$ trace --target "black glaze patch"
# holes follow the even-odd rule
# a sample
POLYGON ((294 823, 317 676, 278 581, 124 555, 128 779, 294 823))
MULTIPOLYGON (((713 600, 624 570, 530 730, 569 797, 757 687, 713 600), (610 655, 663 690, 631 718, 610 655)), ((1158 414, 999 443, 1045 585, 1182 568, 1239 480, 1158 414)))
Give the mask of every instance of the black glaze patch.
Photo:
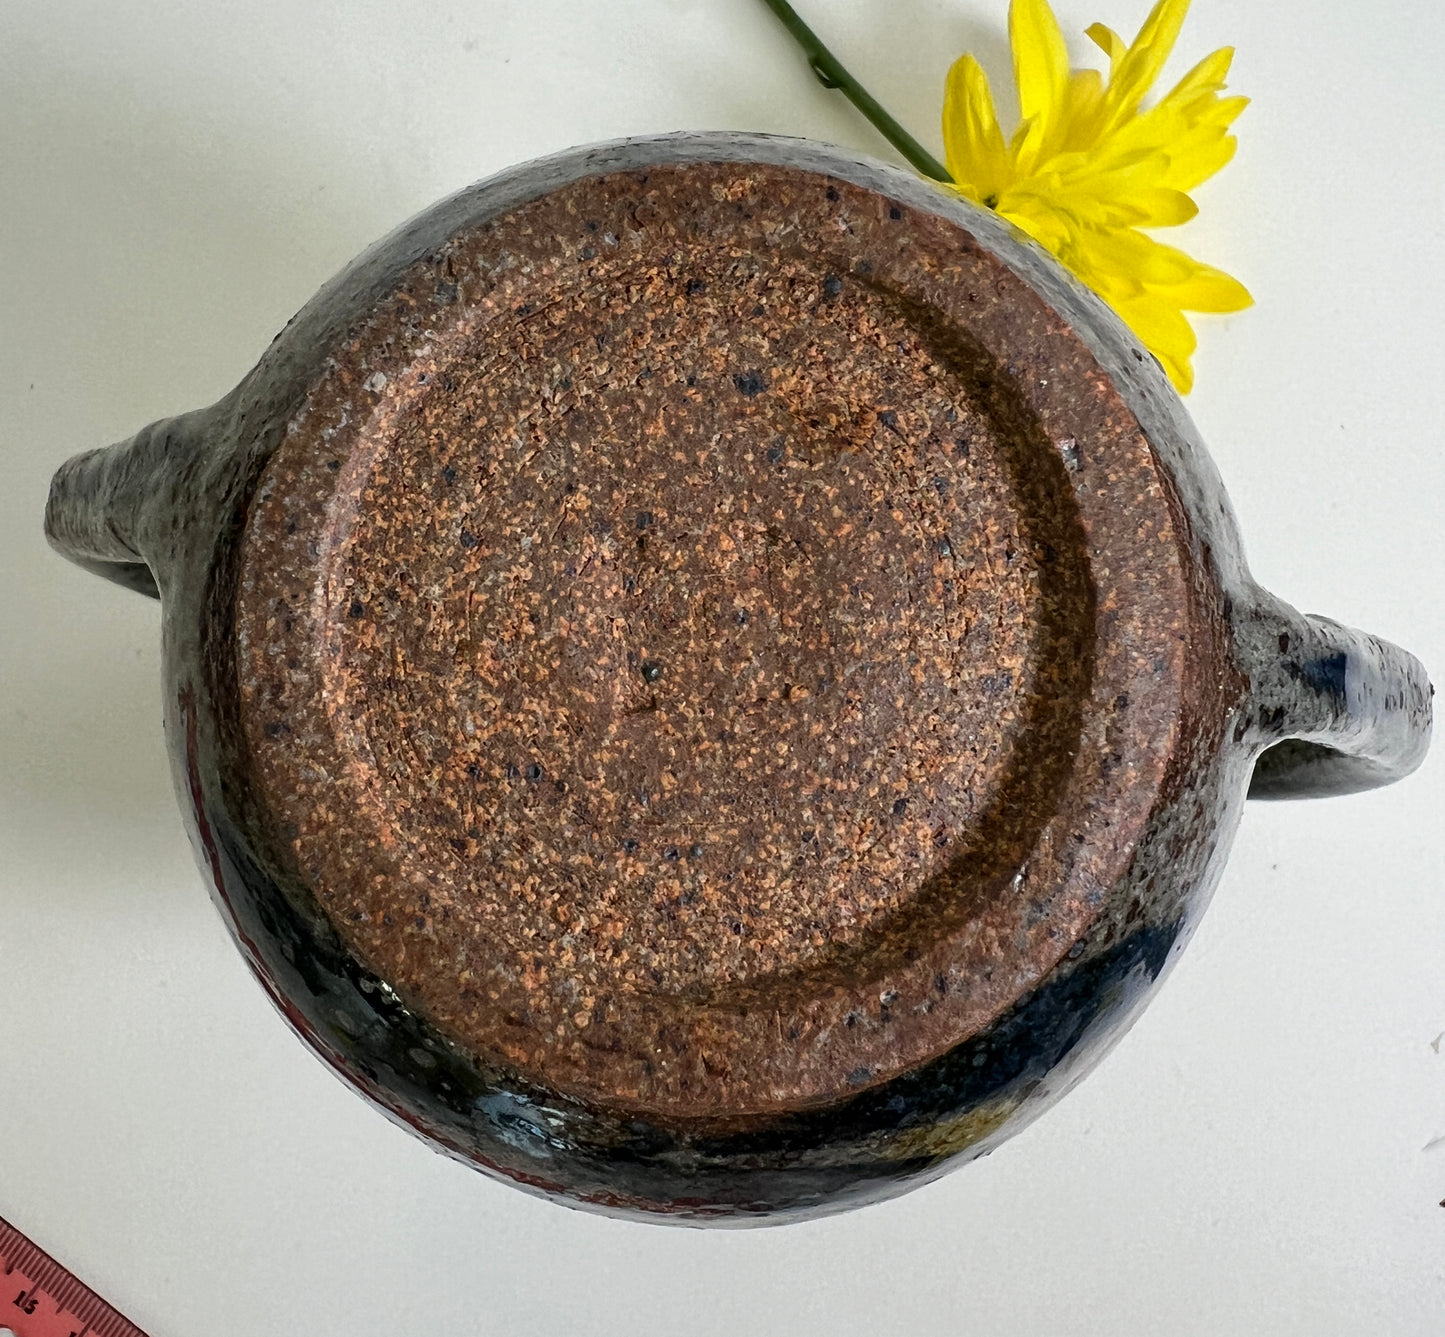
POLYGON ((1027 1097, 1095 1028, 1106 1027, 1158 978, 1180 926, 1142 930, 1081 965, 1063 968, 985 1033, 911 1073, 821 1110, 789 1115, 745 1134, 700 1137, 590 1108, 531 1085, 511 1071, 482 1064, 451 1044, 346 952, 330 923, 293 880, 286 890, 258 859, 224 810, 208 804, 207 819, 216 837, 228 908, 261 959, 257 963, 291 1004, 289 1016, 362 1091, 462 1157, 533 1191, 570 1194, 614 1213, 799 1219, 891 1196, 912 1181, 937 1174, 954 1154, 888 1155, 889 1147, 900 1136, 916 1140, 998 1099, 1027 1097))

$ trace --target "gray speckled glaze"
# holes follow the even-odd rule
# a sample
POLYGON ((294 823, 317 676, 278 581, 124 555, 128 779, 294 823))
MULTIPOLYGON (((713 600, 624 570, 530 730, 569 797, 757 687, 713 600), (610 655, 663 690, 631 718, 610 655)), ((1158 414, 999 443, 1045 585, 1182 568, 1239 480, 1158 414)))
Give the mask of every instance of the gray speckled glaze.
POLYGON ((524 1187, 595 1209, 703 1224, 798 1219, 889 1196, 989 1150, 1073 1085, 1128 1026, 1186 940, 1217 879, 1246 795, 1269 798, 1344 793, 1391 782, 1418 766, 1429 741, 1432 691, 1420 663, 1390 644, 1291 609, 1252 582, 1219 476, 1164 374, 1110 312, 1045 254, 997 219, 907 173, 811 142, 735 134, 681 134, 574 150, 512 170, 443 201, 362 254, 289 323, 248 378, 216 406, 149 426, 127 443, 72 459, 56 474, 45 522, 50 541, 75 563, 163 601, 167 728, 178 791, 202 868, 247 959, 277 1005, 316 1052, 390 1114, 462 1159, 524 1187), (1052 973, 982 1034, 914 1071, 821 1108, 782 1115, 741 1131, 685 1131, 587 1106, 478 1061, 446 1040, 349 954, 304 887, 283 873, 251 811, 237 758, 232 609, 241 523, 262 471, 336 348, 408 271, 462 230, 581 177, 689 162, 775 163, 829 176, 938 215, 967 230, 1043 296, 1084 341, 1142 427, 1173 484, 1200 570, 1210 574, 1200 597, 1217 602, 1242 690, 1201 723, 1187 774, 1156 807, 1130 864, 1088 932, 1052 973))

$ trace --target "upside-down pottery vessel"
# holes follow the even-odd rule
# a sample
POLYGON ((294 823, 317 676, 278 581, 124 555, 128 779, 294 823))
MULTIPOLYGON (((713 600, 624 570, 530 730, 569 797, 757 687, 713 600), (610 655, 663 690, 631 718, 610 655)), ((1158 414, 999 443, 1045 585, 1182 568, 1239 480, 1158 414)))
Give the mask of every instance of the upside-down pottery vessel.
POLYGON ((76 563, 162 600, 167 728, 178 790, 202 868, 251 967, 297 1032, 347 1080, 442 1148, 514 1183, 604 1210, 694 1220, 798 1218, 886 1197, 991 1148, 1071 1086, 1132 1020, 1188 934, 1217 878, 1245 796, 1325 795, 1380 785, 1414 769, 1429 741, 1431 688, 1419 663, 1391 645, 1290 608, 1252 582, 1217 474, 1158 365, 1099 302, 999 219, 902 172, 812 143, 730 134, 686 134, 576 150, 505 173, 440 203, 362 255, 301 311, 232 394, 60 468, 45 519, 51 541, 76 563))

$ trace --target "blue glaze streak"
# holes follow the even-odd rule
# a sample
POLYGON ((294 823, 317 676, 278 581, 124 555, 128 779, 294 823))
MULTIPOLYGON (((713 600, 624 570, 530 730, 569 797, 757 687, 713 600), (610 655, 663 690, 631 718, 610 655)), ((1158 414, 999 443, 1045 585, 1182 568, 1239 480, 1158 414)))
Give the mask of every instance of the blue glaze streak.
POLYGON ((912 1072, 826 1108, 784 1116, 740 1134, 693 1133, 588 1107, 536 1088, 504 1068, 482 1065, 446 1040, 346 952, 332 926, 296 882, 284 888, 223 809, 211 806, 206 813, 222 881, 222 903, 247 944, 252 965, 287 1018, 334 1068, 400 1121, 483 1170, 545 1195, 610 1212, 702 1221, 795 1221, 890 1197, 988 1150, 1067 1089, 1061 1074, 1142 1000, 1162 970, 1180 925, 1143 930, 1058 972, 982 1034, 912 1072), (977 1139, 968 1136, 969 1115, 997 1108, 1005 1117, 980 1119, 977 1139))

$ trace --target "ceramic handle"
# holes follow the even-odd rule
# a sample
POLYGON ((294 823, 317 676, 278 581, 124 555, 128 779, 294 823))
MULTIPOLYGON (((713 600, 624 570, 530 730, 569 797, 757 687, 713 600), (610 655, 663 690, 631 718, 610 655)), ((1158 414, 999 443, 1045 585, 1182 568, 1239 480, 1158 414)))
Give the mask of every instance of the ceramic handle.
POLYGON ((52 479, 45 515, 45 534, 54 547, 77 565, 151 597, 160 597, 155 571, 157 558, 178 521, 176 499, 195 456, 202 412, 153 423, 123 443, 74 456, 62 465, 52 479))
POLYGON ((1236 735, 1260 748, 1249 791, 1250 798, 1296 798, 1349 793, 1386 785, 1412 772, 1424 757, 1431 735, 1433 689, 1422 663, 1397 646, 1322 617, 1303 614, 1262 592, 1255 608, 1235 626, 1239 645, 1251 678, 1249 714, 1236 735))

